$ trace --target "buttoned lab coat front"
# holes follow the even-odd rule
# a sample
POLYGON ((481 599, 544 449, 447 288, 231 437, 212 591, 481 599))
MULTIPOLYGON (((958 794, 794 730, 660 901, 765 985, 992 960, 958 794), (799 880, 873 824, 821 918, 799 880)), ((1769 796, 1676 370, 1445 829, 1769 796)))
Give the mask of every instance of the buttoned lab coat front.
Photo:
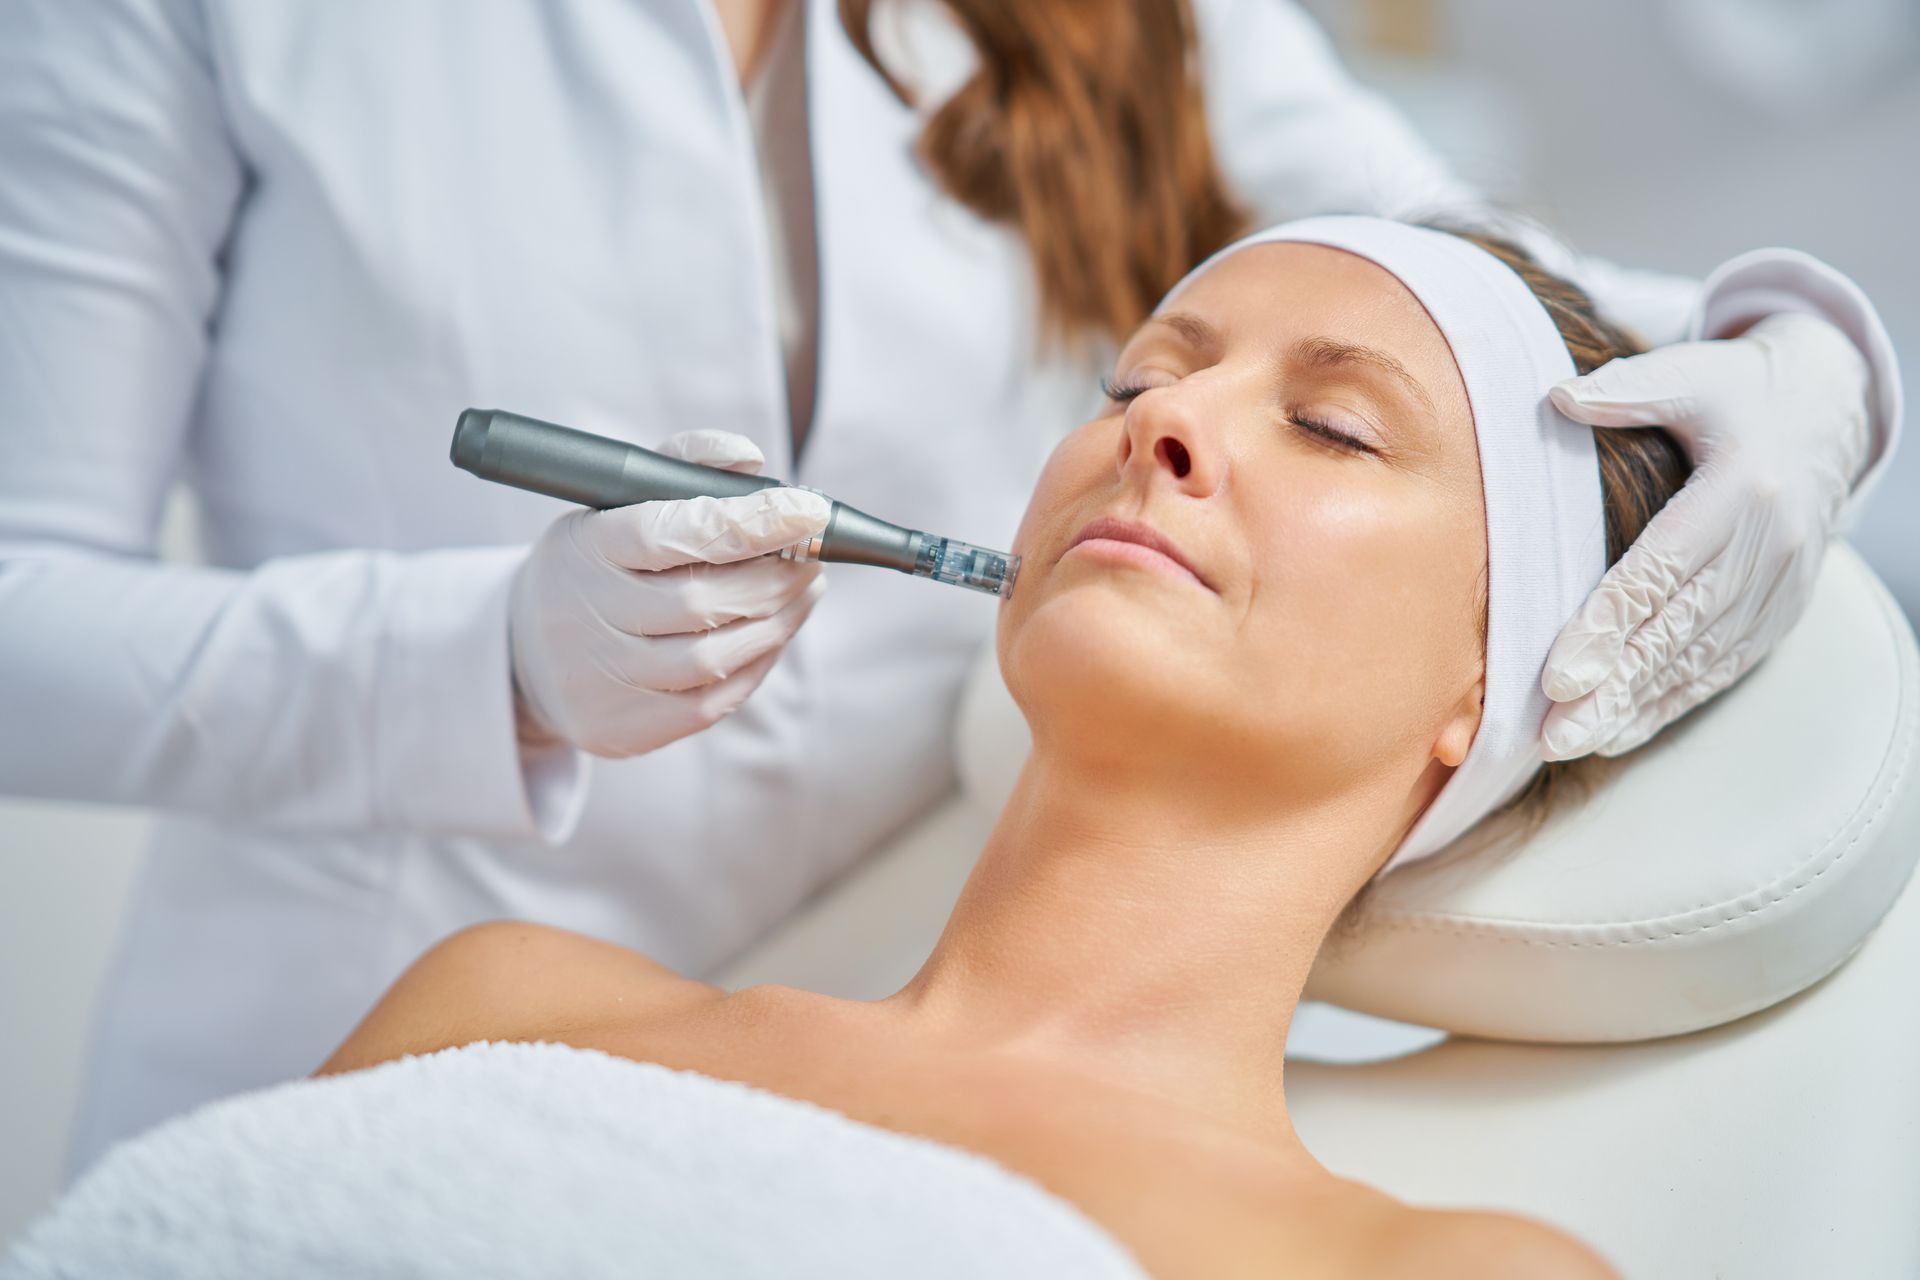
MULTIPOLYGON (((161 812, 100 1013, 76 1156, 208 1098, 311 1071, 413 958, 452 929, 497 916, 545 921, 624 943, 696 975, 724 961, 949 788, 948 718, 962 672, 995 618, 990 600, 869 569, 830 567, 831 591, 755 695, 729 720, 643 757, 616 762, 517 753, 509 688, 506 600, 514 565, 560 506, 455 471, 446 452, 461 407, 504 407, 647 444, 695 425, 743 432, 765 449, 767 470, 912 525, 1004 547, 1048 448, 1094 404, 1098 355, 1044 354, 1022 244, 941 196, 910 154, 920 124, 849 45, 830 0, 809 0, 807 57, 820 276, 818 405, 803 458, 792 457, 762 199, 742 95, 714 14, 693 0, 572 0, 565 4, 15 0, 0 22, 0 790, 153 807, 161 812), (155 563, 155 525, 174 481, 192 486, 205 520, 206 566, 155 563)), ((1321 35, 1291 6, 1266 0, 1201 0, 1198 9, 1214 128, 1228 175, 1264 216, 1459 205, 1471 199, 1392 113, 1344 79, 1321 35)), ((969 51, 935 10, 920 10, 885 36, 923 86, 957 85, 969 51)), ((1661 338, 1679 335, 1695 286, 1611 272, 1598 278, 1612 308, 1661 338)))

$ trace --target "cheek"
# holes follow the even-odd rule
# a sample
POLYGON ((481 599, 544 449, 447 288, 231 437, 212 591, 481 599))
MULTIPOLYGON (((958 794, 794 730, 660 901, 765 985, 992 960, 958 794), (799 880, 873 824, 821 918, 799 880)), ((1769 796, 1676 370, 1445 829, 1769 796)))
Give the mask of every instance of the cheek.
POLYGON ((1012 550, 1025 556, 1037 539, 1044 540, 1055 526, 1083 502, 1102 479, 1112 482, 1114 475, 1114 451, 1120 429, 1118 418, 1087 423, 1073 431, 1053 450, 1038 477, 1014 539, 1012 550))
POLYGON ((1476 674, 1479 649, 1475 605, 1484 556, 1484 534, 1475 509, 1402 484, 1295 492, 1262 521, 1256 545, 1267 548, 1249 621, 1260 636, 1243 651, 1263 657, 1264 678, 1247 684, 1266 690, 1263 711, 1314 725, 1315 736, 1378 741, 1421 733, 1442 707, 1451 707, 1476 674))
POLYGON ((1066 437, 1053 451, 1038 478, 1009 551, 1023 558, 1021 583, 998 613, 996 639, 997 651, 1004 673, 1008 662, 1010 637, 1017 634, 1040 600, 1048 594, 1048 561, 1087 517, 1080 513, 1103 479, 1111 481, 1114 473, 1113 455, 1119 421, 1087 423, 1066 437))

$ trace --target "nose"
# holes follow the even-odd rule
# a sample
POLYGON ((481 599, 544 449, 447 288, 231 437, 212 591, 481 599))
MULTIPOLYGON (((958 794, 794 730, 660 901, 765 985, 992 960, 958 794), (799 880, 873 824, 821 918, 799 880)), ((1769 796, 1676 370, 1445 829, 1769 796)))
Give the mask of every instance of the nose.
POLYGON ((1226 456, 1217 437, 1206 424, 1215 416, 1206 410, 1208 394, 1200 378, 1191 376, 1177 384, 1143 392, 1128 405, 1115 461, 1121 480, 1150 486, 1169 483, 1188 496, 1207 497, 1217 492, 1225 476, 1226 456))

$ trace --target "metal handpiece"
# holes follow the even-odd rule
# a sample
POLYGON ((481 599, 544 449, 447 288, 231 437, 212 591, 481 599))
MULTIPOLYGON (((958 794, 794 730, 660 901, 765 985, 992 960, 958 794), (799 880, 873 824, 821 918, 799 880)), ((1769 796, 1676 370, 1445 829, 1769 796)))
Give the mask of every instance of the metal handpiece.
MULTIPOLYGON (((777 479, 728 471, 670 458, 645 448, 500 410, 467 409, 459 415, 450 455, 455 465, 482 478, 600 509, 648 501, 738 496, 781 484, 777 479)), ((819 535, 781 553, 787 558, 863 564, 889 568, 1006 598, 1013 590, 1020 558, 885 522, 831 498, 830 520, 819 535)))

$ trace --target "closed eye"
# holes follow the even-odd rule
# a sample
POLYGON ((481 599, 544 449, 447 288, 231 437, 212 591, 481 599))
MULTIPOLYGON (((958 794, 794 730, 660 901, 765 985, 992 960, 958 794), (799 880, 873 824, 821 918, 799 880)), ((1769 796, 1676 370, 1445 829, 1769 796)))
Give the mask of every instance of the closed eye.
POLYGON ((1289 420, 1304 433, 1313 436, 1334 447, 1371 454, 1377 451, 1369 445, 1325 423, 1296 412, 1289 416, 1289 420))
MULTIPOLYGON (((1372 446, 1322 421, 1295 412, 1287 419, 1305 434, 1331 447, 1348 451, 1372 454, 1377 452, 1372 446)), ((1126 404, 1155 387, 1135 382, 1117 382, 1102 376, 1101 387, 1105 397, 1117 404, 1126 404)))

